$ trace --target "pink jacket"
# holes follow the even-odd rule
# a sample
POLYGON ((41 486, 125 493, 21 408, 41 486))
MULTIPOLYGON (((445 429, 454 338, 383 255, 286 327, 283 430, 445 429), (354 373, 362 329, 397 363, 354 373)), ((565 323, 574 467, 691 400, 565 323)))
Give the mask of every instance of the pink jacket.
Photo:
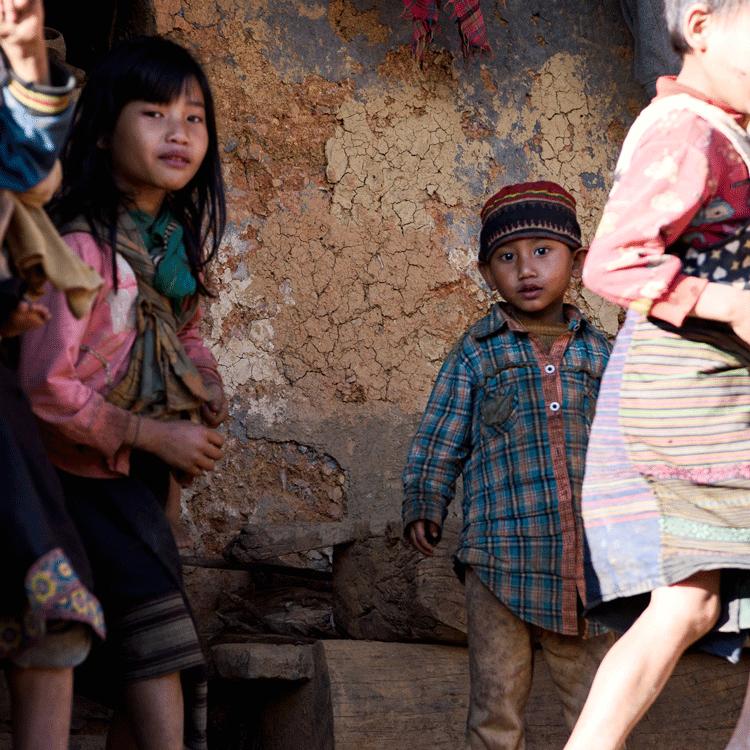
MULTIPOLYGON (((109 249, 104 252, 89 233, 73 233, 64 238, 73 250, 102 276, 104 283, 88 315, 79 321, 69 311, 63 294, 50 288, 40 301, 49 307, 52 317, 48 324, 25 335, 23 340, 19 376, 41 425, 42 433, 52 462, 65 471, 86 477, 111 478, 128 474, 130 449, 125 440, 134 433, 133 417, 129 412, 106 402, 105 395, 125 374, 131 349, 135 340, 135 304, 137 297, 136 276, 127 262, 118 255, 118 291, 114 291, 109 249)), ((178 335, 186 351, 206 382, 221 382, 215 359, 203 342, 199 332, 200 315, 200 310, 178 335)))
MULTIPOLYGON (((709 281, 683 274, 681 258, 666 252, 667 247, 681 237, 690 240, 693 246, 700 248, 725 239, 750 220, 750 184, 747 167, 727 138, 698 115, 685 111, 663 120, 643 136, 627 170, 618 174, 595 239, 588 252, 583 275, 585 285, 602 296, 624 307, 650 300, 649 314, 679 327, 695 305, 709 281)), ((685 93, 718 106, 723 106, 669 77, 663 77, 657 82, 658 98, 685 93)), ((741 120, 740 114, 722 107, 735 119, 741 120)))

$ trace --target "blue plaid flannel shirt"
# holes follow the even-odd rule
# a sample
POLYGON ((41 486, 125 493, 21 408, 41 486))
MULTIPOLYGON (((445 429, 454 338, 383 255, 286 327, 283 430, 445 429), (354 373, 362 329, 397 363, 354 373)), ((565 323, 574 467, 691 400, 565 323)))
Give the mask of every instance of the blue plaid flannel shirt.
MULTIPOLYGON (((580 501, 587 443, 601 377, 611 351, 607 339, 571 306, 565 306, 569 332, 557 338, 548 353, 498 302, 487 316, 473 325, 449 354, 439 373, 411 448, 404 474, 403 526, 421 518, 442 524, 455 491, 456 479, 463 473, 463 528, 456 557, 459 565, 471 565, 496 596, 522 620, 555 632, 573 635, 582 633, 579 598, 583 598, 583 544, 580 501)), ((603 632, 597 624, 588 623, 587 634, 603 632)))

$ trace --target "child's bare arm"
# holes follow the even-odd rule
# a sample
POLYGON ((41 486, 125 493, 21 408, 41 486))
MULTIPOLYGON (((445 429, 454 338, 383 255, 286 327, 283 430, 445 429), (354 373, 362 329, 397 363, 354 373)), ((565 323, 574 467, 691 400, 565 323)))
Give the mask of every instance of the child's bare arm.
POLYGON ((22 300, 5 321, 0 326, 0 337, 8 338, 18 336, 43 325, 50 319, 50 314, 47 308, 41 304, 22 300))
POLYGON ((11 67, 20 78, 29 83, 49 84, 49 66, 47 52, 44 42, 44 14, 42 0, 0 0, 0 43, 11 67))
POLYGON ((729 324, 737 336, 750 345, 750 290, 738 289, 726 284, 710 282, 699 297, 692 311, 691 316, 709 320, 713 320, 729 324))
POLYGON ((414 547, 423 554, 427 556, 432 556, 436 547, 439 542, 440 527, 437 523, 421 519, 410 523, 406 531, 409 540, 414 547), (430 538, 435 541, 432 543, 428 538, 428 532, 430 538))

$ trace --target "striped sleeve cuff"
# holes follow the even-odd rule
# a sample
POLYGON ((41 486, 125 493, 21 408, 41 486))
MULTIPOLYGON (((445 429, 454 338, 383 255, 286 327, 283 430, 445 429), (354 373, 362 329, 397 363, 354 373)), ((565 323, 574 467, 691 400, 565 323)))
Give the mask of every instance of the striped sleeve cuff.
POLYGON ((68 71, 58 64, 51 62, 50 67, 51 85, 43 85, 24 81, 11 70, 8 90, 14 98, 26 108, 39 115, 58 115, 65 111, 71 104, 71 94, 75 85, 75 81, 68 71))

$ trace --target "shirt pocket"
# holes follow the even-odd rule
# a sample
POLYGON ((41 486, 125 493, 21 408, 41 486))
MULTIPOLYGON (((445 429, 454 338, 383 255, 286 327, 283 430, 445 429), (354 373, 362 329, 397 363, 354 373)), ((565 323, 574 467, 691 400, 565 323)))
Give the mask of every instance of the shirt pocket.
POLYGON ((519 392, 525 385, 518 379, 523 377, 523 368, 509 368, 487 378, 480 393, 479 406, 481 430, 486 439, 505 437, 515 429, 519 419, 519 392))
POLYGON ((514 388, 506 387, 496 389, 486 394, 481 404, 480 409, 483 425, 491 430, 506 431, 517 420, 517 395, 514 388))
POLYGON ((571 415, 581 414, 585 419, 587 426, 590 427, 594 418, 601 378, 601 368, 597 368, 593 363, 582 363, 577 368, 561 367, 560 372, 564 396, 563 408, 565 413, 571 415))

